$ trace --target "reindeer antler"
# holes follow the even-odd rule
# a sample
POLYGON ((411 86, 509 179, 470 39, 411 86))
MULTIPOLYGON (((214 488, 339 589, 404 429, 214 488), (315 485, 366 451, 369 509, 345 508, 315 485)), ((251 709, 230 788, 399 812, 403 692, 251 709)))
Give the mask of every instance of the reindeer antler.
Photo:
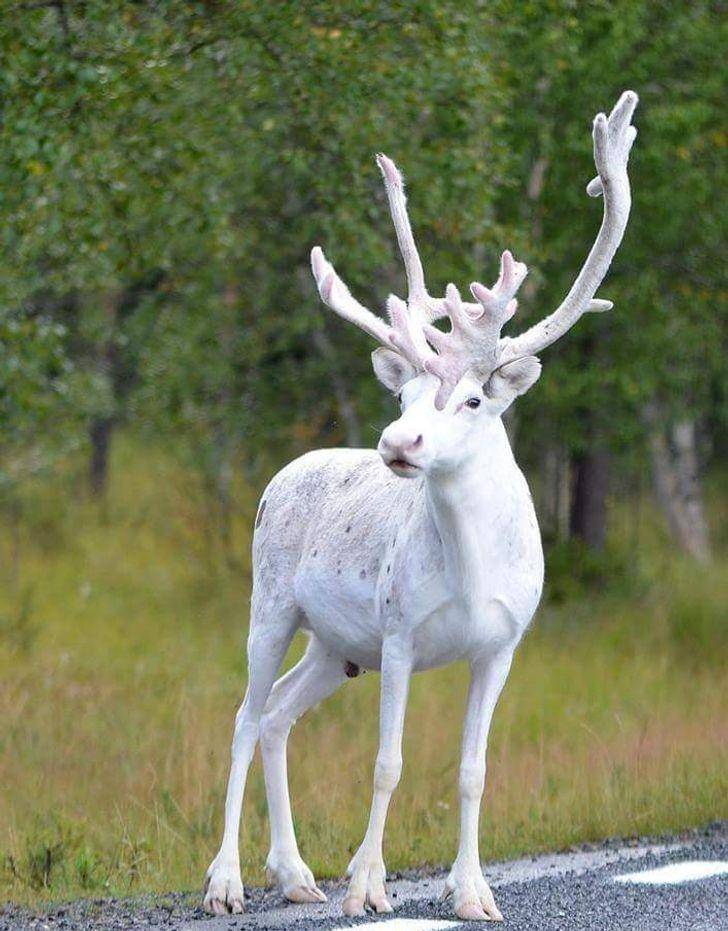
POLYGON ((400 251, 403 257, 408 285, 407 304, 391 294, 387 302, 390 325, 359 303, 352 295, 320 248, 315 246, 311 254, 312 269, 322 300, 340 316, 362 329, 386 347, 395 349, 419 371, 429 371, 442 381, 436 400, 438 408, 443 407, 452 389, 470 367, 486 368, 493 360, 502 326, 516 310, 515 294, 526 274, 526 265, 514 260, 509 251, 502 253, 500 276, 491 290, 476 282, 470 288, 478 303, 464 303, 454 285, 449 285, 445 299, 432 298, 426 290, 422 265, 409 221, 402 177, 393 161, 381 153, 376 158, 383 177, 400 251), (452 324, 450 334, 431 327, 430 322, 448 315, 452 324))
POLYGON ((434 355, 423 335, 421 322, 412 308, 393 295, 388 298, 387 307, 390 318, 391 326, 355 300, 319 246, 312 248, 311 257, 312 269, 322 301, 341 317, 354 324, 388 348, 395 349, 419 371, 424 371, 426 361, 434 355))
POLYGON ((499 277, 491 290, 476 282, 469 287, 478 304, 465 304, 454 284, 448 284, 444 306, 451 323, 451 331, 446 333, 428 324, 424 328, 427 339, 439 353, 425 363, 426 370, 438 377, 442 383, 435 402, 438 409, 442 408, 452 390, 465 373, 471 369, 482 373, 485 377, 489 376, 496 364, 501 329, 516 311, 517 303, 514 296, 527 274, 526 264, 515 261, 509 250, 502 253, 499 277))
POLYGON ((428 344, 423 331, 423 324, 416 311, 411 304, 407 304, 394 295, 390 295, 387 302, 387 308, 392 326, 389 336, 389 344, 396 349, 415 366, 417 371, 426 371, 429 361, 437 358, 428 344))
POLYGON ((390 295, 387 305, 391 326, 354 299, 318 246, 311 253, 312 269, 323 301, 340 316, 358 326, 388 348, 394 348, 420 371, 427 371, 442 381, 434 402, 441 410, 455 385, 469 369, 485 380, 499 365, 537 353, 563 335, 584 313, 611 309, 611 302, 593 298, 623 237, 631 205, 627 161, 637 131, 630 122, 639 98, 633 91, 625 91, 608 118, 601 112, 594 121, 594 156, 598 174, 586 187, 590 196, 604 195, 604 218, 592 250, 564 301, 552 314, 516 338, 500 337, 502 327, 513 315, 517 306, 515 295, 527 273, 526 265, 516 261, 507 249, 502 255, 499 277, 491 290, 476 282, 469 288, 477 303, 463 302, 455 285, 448 285, 444 299, 432 298, 426 290, 423 269, 408 217, 403 180, 394 162, 383 154, 377 155, 404 264, 408 286, 408 303, 390 295), (450 318, 451 330, 445 333, 430 324, 445 315, 450 318))
POLYGON ((347 287, 337 274, 333 266, 326 258, 321 247, 315 246, 311 253, 311 267, 322 300, 342 318, 354 324, 384 345, 389 345, 390 326, 362 305, 352 296, 347 287))
POLYGON ((430 297, 425 285, 423 266, 416 246, 407 210, 403 178, 395 163, 383 153, 378 153, 375 160, 381 171, 399 247, 404 263, 408 289, 408 304, 417 311, 427 323, 444 316, 444 300, 430 297))
POLYGON ((604 209, 602 225, 587 259, 564 301, 553 313, 519 336, 501 340, 501 358, 505 361, 537 353, 561 337, 587 312, 598 312, 611 309, 613 303, 602 300, 593 300, 594 294, 604 278, 624 234, 631 207, 630 183, 627 171, 628 157, 637 132, 630 122, 639 98, 632 90, 623 93, 607 119, 603 112, 595 118, 593 127, 594 157, 598 175, 587 185, 587 193, 594 197, 604 194, 604 209))

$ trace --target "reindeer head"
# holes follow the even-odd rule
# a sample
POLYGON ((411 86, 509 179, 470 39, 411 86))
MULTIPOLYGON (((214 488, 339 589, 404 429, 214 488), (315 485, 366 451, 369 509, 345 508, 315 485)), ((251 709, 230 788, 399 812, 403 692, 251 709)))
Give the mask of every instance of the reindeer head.
POLYGON ((501 337, 501 329, 517 310, 516 293, 526 276, 527 268, 506 250, 501 257, 499 277, 491 289, 475 282, 469 287, 474 302, 464 302, 454 284, 448 284, 444 298, 432 298, 426 290, 423 270, 408 218, 402 178, 394 163, 381 153, 376 159, 382 173, 408 283, 407 303, 392 295, 387 300, 388 322, 373 314, 354 299, 318 246, 311 253, 312 268, 322 300, 337 314, 367 332, 383 345, 371 355, 376 376, 399 397, 403 415, 384 431, 378 448, 386 464, 399 474, 408 477, 435 470, 454 470, 482 444, 489 419, 500 417, 516 397, 526 392, 538 379, 542 367, 535 354, 563 335, 585 312, 610 310, 612 302, 593 299, 623 236, 630 209, 630 191, 627 169, 628 155, 637 131, 630 124, 638 96, 629 90, 623 94, 608 118, 600 113, 593 122, 594 155, 598 174, 586 188, 591 196, 605 195, 603 222, 593 248, 564 301, 552 314, 516 338, 501 337), (435 320, 449 318, 449 332, 433 326, 435 320))

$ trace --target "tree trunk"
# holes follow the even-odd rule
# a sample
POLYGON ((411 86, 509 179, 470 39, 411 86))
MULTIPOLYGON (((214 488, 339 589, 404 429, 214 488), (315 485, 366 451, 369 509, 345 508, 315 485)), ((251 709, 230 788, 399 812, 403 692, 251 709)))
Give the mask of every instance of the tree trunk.
POLYGON ((141 337, 130 338, 126 325, 136 314, 145 296, 154 292, 163 280, 165 272, 153 270, 146 275, 141 277, 122 291, 109 293, 103 296, 103 306, 107 320, 107 332, 104 340, 95 347, 98 371, 108 379, 113 399, 112 412, 94 417, 89 426, 89 435, 91 446, 91 458, 89 466, 90 484, 93 495, 102 495, 106 490, 109 465, 109 451, 113 432, 116 426, 124 421, 129 397, 138 380, 139 356, 142 344, 149 338, 156 321, 156 315, 152 315, 141 337))
POLYGON ((606 541, 607 509, 607 499, 609 480, 609 453, 605 450, 595 449, 574 457, 572 464, 574 471, 570 515, 570 533, 592 549, 603 550, 606 541))
POLYGON ((685 522, 687 526, 686 549, 697 558, 707 562, 710 554, 708 526, 704 511, 699 474, 696 427, 694 420, 685 418, 674 425, 671 432, 673 446, 675 453, 676 484, 685 515, 685 522))
POLYGON ((90 487, 93 494, 98 497, 104 495, 107 489, 109 454, 114 423, 113 418, 109 417, 99 417, 92 420, 89 429, 89 436, 91 451, 89 470, 90 487))
POLYGON ((648 442, 655 492, 659 505, 667 520, 672 536, 684 552, 701 562, 707 562, 710 557, 709 534, 703 506, 699 477, 695 422, 686 418, 675 423, 666 431, 657 404, 650 404, 644 412, 649 429, 648 442))
MULTIPOLYGON (((109 455, 114 423, 113 416, 108 413, 93 416, 89 425, 90 456, 89 467, 89 481, 91 493, 96 497, 103 497, 107 491, 109 467, 109 455)), ((120 363, 121 356, 116 338, 119 318, 119 294, 108 294, 104 296, 103 304, 108 323, 108 332, 105 339, 97 348, 99 370, 110 383, 112 394, 115 398, 118 392, 120 363)))
POLYGON ((570 514, 570 461, 568 451, 564 443, 553 442, 546 445, 541 462, 541 472, 542 476, 540 510, 543 515, 543 528, 546 535, 551 539, 564 541, 569 538, 570 514))

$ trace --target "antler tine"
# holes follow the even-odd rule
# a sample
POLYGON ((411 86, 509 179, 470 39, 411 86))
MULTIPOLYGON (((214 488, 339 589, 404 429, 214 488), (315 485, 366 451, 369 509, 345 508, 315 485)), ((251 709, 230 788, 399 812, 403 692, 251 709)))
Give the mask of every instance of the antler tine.
POLYGON ((415 318, 415 311, 403 301, 394 295, 389 295, 387 302, 387 308, 392 325, 389 335, 389 342, 396 349, 420 371, 424 370, 429 359, 436 358, 435 354, 430 348, 424 335, 421 321, 415 318))
POLYGON ((428 341, 438 352, 425 361, 425 370, 439 379, 441 383, 435 398, 435 407, 440 410, 444 407, 448 397, 468 367, 467 361, 470 357, 469 348, 468 313, 462 301, 458 289, 451 283, 447 286, 444 304, 447 315, 452 323, 450 332, 446 333, 429 324, 424 324, 423 330, 428 341))
POLYGON ((602 171, 609 171, 609 159, 608 144, 613 143, 621 148, 626 161, 637 134, 637 128, 629 124, 639 101, 636 93, 627 90, 620 97, 607 118, 601 113, 595 118, 594 133, 595 161, 599 174, 587 184, 587 194, 592 197, 597 197, 603 194, 602 171))
POLYGON ((594 244, 583 266, 566 297, 554 312, 519 336, 501 340, 500 355, 503 361, 535 354, 561 337, 587 312, 601 312, 611 308, 611 302, 594 299, 594 294, 604 278, 623 237, 631 207, 631 192, 627 168, 629 155, 637 131, 630 123, 639 98, 634 91, 625 91, 607 118, 602 112, 596 116, 593 127, 594 159, 598 174, 587 186, 587 193, 591 196, 604 195, 604 207, 602 223, 594 244))
POLYGON ((416 308, 425 321, 429 322, 444 316, 444 300, 432 298, 426 288, 422 263, 415 242, 406 206, 406 197, 403 179, 395 163, 383 153, 378 153, 376 160, 382 174, 399 247, 404 262, 408 288, 408 303, 416 308))
POLYGON ((525 264, 516 261, 507 249, 501 257, 500 274, 492 289, 477 283, 471 284, 471 291, 478 303, 474 304, 463 302, 457 289, 452 283, 446 289, 445 308, 451 323, 451 332, 445 333, 427 323, 423 327, 425 335, 438 354, 425 361, 425 370, 438 377, 442 381, 435 402, 438 409, 442 409, 450 393, 468 369, 491 371, 497 356, 500 333, 504 324, 515 312, 517 304, 513 296, 528 272, 525 264))
POLYGON ((391 326, 356 301, 325 256, 321 248, 317 246, 312 250, 311 257, 312 270, 322 299, 334 312, 373 337, 385 347, 396 350, 420 372, 425 370, 425 361, 435 355, 429 346, 422 330, 422 324, 415 310, 393 295, 388 298, 387 305, 391 326))
POLYGON ((352 295, 331 264, 326 258, 321 248, 317 246, 312 249, 311 256, 312 270, 322 301, 342 318, 352 323, 373 337, 386 347, 391 347, 390 338, 391 328, 382 320, 358 302, 352 295))
POLYGON ((502 252, 499 276, 493 288, 489 289, 477 282, 471 283, 471 293, 482 306, 484 311, 493 317, 501 326, 511 318, 517 309, 517 301, 513 298, 528 273, 527 267, 524 263, 516 261, 509 249, 502 252))

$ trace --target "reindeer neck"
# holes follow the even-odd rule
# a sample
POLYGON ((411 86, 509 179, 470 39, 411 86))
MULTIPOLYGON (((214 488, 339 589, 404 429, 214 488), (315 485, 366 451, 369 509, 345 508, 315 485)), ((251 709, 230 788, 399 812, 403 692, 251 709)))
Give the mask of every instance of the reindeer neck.
POLYGON ((444 551, 446 571, 462 591, 478 598, 479 582, 485 573, 491 573, 501 551, 508 546, 507 534, 515 515, 509 514, 509 501, 513 501, 513 489, 526 486, 514 459, 505 429, 500 418, 490 423, 477 454, 454 473, 430 475, 426 481, 426 497, 428 511, 437 529, 444 551))

